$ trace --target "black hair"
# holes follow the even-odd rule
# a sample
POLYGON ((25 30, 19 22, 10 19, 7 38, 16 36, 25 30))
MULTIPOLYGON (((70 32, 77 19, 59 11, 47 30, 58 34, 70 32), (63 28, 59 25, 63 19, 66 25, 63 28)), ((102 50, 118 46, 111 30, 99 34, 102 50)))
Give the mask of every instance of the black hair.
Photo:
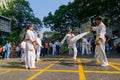
POLYGON ((95 18, 95 20, 99 20, 102 21, 102 17, 100 16, 99 16, 95 18))
POLYGON ((72 29, 68 29, 67 32, 67 33, 71 31, 72 31, 72 29))

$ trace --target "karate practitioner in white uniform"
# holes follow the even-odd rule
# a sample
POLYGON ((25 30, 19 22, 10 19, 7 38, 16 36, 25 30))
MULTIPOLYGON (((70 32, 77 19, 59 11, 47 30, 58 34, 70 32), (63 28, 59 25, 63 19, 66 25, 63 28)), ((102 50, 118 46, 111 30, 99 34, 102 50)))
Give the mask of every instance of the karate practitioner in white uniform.
MULTIPOLYGON (((72 30, 68 30, 66 36, 64 38, 61 42, 62 45, 66 39, 67 41, 69 50, 72 50, 70 49, 72 48, 74 52, 73 60, 76 61, 77 53, 76 42, 81 38, 88 34, 90 32, 86 32, 76 35, 78 36, 74 36, 74 34, 72 34, 72 30)), ((72 51, 68 51, 70 52, 72 51)))
POLYGON ((37 48, 36 59, 37 61, 41 59, 40 58, 41 48, 43 47, 40 39, 40 34, 38 34, 37 36, 36 43, 37 44, 36 48, 37 46, 36 50, 37 48))
POLYGON ((97 17, 95 20, 95 21, 97 25, 98 26, 94 27, 89 26, 89 28, 90 28, 94 31, 96 31, 96 42, 95 55, 95 61, 96 61, 100 60, 101 62, 101 66, 108 66, 108 61, 106 57, 105 48, 105 44, 106 38, 105 37, 106 31, 106 27, 102 21, 102 18, 101 17, 97 17))
POLYGON ((21 42, 20 47, 21 45, 21 52, 22 54, 21 59, 21 63, 26 63, 26 44, 25 39, 21 42))
POLYGON ((27 31, 26 34, 26 39, 25 37, 26 41, 26 52, 27 50, 26 54, 27 52, 26 59, 26 68, 31 69, 35 69, 36 68, 35 63, 35 51, 36 45, 35 36, 33 32, 33 26, 29 26, 27 31))

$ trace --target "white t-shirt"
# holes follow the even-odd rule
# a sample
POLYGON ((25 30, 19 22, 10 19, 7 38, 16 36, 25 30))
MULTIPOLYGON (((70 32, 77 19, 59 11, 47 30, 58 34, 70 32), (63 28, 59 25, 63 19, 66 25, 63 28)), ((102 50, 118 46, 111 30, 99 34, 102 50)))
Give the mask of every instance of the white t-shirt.
POLYGON ((16 47, 16 51, 19 51, 19 47, 16 47))
POLYGON ((22 41, 21 46, 21 48, 26 49, 26 42, 24 41, 22 41))

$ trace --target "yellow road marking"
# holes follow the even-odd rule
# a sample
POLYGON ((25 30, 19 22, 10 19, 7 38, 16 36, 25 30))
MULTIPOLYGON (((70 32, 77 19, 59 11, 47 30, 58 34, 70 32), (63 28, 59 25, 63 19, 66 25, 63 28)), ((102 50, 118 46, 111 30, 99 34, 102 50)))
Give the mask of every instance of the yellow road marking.
POLYGON ((109 65, 113 68, 119 71, 120 71, 120 68, 116 66, 109 62, 109 65))
MULTIPOLYGON (((84 70, 85 73, 94 73, 107 74, 120 74, 120 71, 100 71, 88 70, 84 70)), ((80 71, 76 70, 45 70, 44 72, 55 72, 68 73, 66 72, 70 73, 68 72, 73 73, 78 73, 80 71)), ((3 74, 7 73, 11 71, 13 71, 13 69, 12 70, 10 69, 8 70, 4 71, 6 72, 1 72, 0 75, 3 74)), ((42 71, 43 72, 43 70, 31 70, 32 71, 42 71)), ((20 71, 31 71, 29 70, 24 70, 26 69, 22 70, 20 71)), ((14 70, 18 70, 19 69, 14 69, 14 70)))
POLYGON ((63 59, 64 58, 60 58, 60 59, 54 62, 47 67, 41 70, 37 73, 26 80, 32 80, 44 72, 48 69, 55 65, 56 63, 63 59))
POLYGON ((112 62, 110 62, 111 64, 120 65, 120 63, 112 62))
MULTIPOLYGON (((95 73, 108 74, 120 74, 120 71, 104 71, 90 70, 84 70, 85 73, 95 73)), ((59 72, 64 73, 67 72, 65 73, 69 72, 74 73, 78 73, 80 71, 76 70, 46 70, 43 72, 59 72)), ((32 71, 30 72, 35 71, 44 71, 39 69, 35 70, 29 70, 23 69, 19 69, 15 68, 17 69, 13 68, 15 69, 10 69, 8 70, 4 72, 2 72, 0 74, 1 74, 5 73, 4 74, 8 72, 9 72, 9 70, 11 71, 15 70, 24 71, 32 71)), ((5 70, 5 69, 4 68, 4 70, 5 70)))
POLYGON ((75 73, 80 71, 77 70, 46 70, 46 72, 74 72, 75 73))
POLYGON ((32 71, 30 72, 34 71, 38 71, 42 69, 40 69, 30 70, 26 69, 14 68, 8 68, 10 69, 2 68, 4 69, 0 69, 1 70, 10 70, 14 71, 12 70, 21 71, 32 71))
POLYGON ((92 60, 89 59, 81 58, 81 60, 90 61, 92 60))
MULTIPOLYGON (((41 64, 49 64, 54 62, 41 62, 43 63, 38 63, 41 64)), ((70 64, 74 64, 74 62, 65 62, 63 63, 70 64)), ((54 63, 56 64, 60 64, 62 62, 57 62, 59 63, 54 63)))
MULTIPOLYGON (((45 63, 51 63, 49 66, 43 69, 29 70, 24 69, 20 68, 0 68, 0 70, 5 70, 5 71, 0 73, 0 75, 3 74, 5 74, 9 72, 14 70, 29 71, 38 71, 38 73, 37 73, 31 77, 27 79, 30 80, 31 80, 35 78, 44 72, 69 72, 78 73, 79 71, 80 80, 85 80, 85 76, 84 72, 87 73, 94 73, 109 74, 120 74, 120 68, 115 65, 120 65, 120 63, 114 62, 109 62, 109 65, 113 68, 117 70, 118 71, 98 71, 92 70, 94 71, 90 70, 84 70, 81 63, 81 60, 86 60, 87 61, 90 59, 86 59, 82 58, 81 59, 77 59, 78 63, 79 61, 78 69, 80 70, 76 71, 78 70, 47 70, 50 68, 54 65, 60 63, 59 61, 47 62, 43 62, 45 61, 41 62, 44 64, 45 63)), ((68 63, 68 64, 73 62, 66 62, 64 63, 68 63)), ((68 58, 64 59, 67 60, 71 60, 68 58)), ((46 60, 48 59, 47 57, 46 60)), ((52 60, 51 58, 50 60, 52 60)), ((62 60, 61 58, 60 60, 62 60)))
POLYGON ((41 63, 37 62, 40 64, 49 64, 54 62, 39 62, 41 63))
POLYGON ((78 80, 86 80, 85 73, 84 75, 84 70, 80 59, 77 59, 77 60, 79 63, 78 67, 79 75, 80 79, 78 80))
POLYGON ((3 74, 5 74, 13 70, 6 70, 5 72, 1 72, 0 75, 3 74))
POLYGON ((120 74, 120 72, 116 71, 96 71, 86 70, 83 72, 88 73, 95 73, 108 74, 120 74))
MULTIPOLYGON (((116 71, 96 71, 88 70, 84 70, 85 73, 95 73, 108 74, 120 74, 120 72, 116 71)), ((46 70, 46 72, 69 72, 76 73, 80 71, 75 70, 46 70)))

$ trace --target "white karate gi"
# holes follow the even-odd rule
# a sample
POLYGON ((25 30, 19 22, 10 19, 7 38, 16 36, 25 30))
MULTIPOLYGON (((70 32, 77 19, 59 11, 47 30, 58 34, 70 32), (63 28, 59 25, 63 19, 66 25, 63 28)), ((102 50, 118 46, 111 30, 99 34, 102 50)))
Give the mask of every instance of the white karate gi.
POLYGON ((86 54, 89 54, 88 51, 88 42, 86 38, 82 38, 82 55, 84 55, 85 53, 86 50, 86 54))
POLYGON ((37 38, 36 40, 37 44, 36 48, 37 46, 36 50, 37 48, 36 60, 40 60, 40 56, 42 44, 40 39, 41 38, 37 37, 37 38))
POLYGON ((21 62, 26 62, 26 42, 24 41, 22 41, 21 45, 21 49, 24 50, 20 52, 22 52, 21 58, 21 62))
POLYGON ((26 58, 26 68, 35 68, 35 51, 34 47, 32 43, 33 42, 35 41, 35 37, 33 31, 29 30, 27 30, 26 35, 26 49, 27 53, 26 58))
POLYGON ((91 54, 91 50, 92 46, 91 45, 91 41, 89 41, 87 46, 88 48, 88 54, 91 54))
POLYGON ((55 55, 56 51, 56 44, 54 43, 52 47, 53 48, 52 55, 55 55))
POLYGON ((105 44, 106 38, 105 37, 106 31, 106 27, 101 21, 101 24, 97 25, 99 26, 93 27, 93 30, 97 32, 97 35, 100 40, 101 38, 100 43, 100 45, 96 45, 95 52, 95 59, 97 62, 100 58, 100 60, 103 66, 104 65, 108 65, 108 61, 106 57, 105 48, 105 44))
POLYGON ((62 41, 61 40, 62 45, 66 39, 68 44, 69 49, 70 51, 72 46, 74 53, 73 59, 76 60, 77 54, 76 42, 81 38, 88 34, 88 32, 85 32, 80 34, 76 36, 75 36, 72 34, 66 34, 66 35, 62 41))

